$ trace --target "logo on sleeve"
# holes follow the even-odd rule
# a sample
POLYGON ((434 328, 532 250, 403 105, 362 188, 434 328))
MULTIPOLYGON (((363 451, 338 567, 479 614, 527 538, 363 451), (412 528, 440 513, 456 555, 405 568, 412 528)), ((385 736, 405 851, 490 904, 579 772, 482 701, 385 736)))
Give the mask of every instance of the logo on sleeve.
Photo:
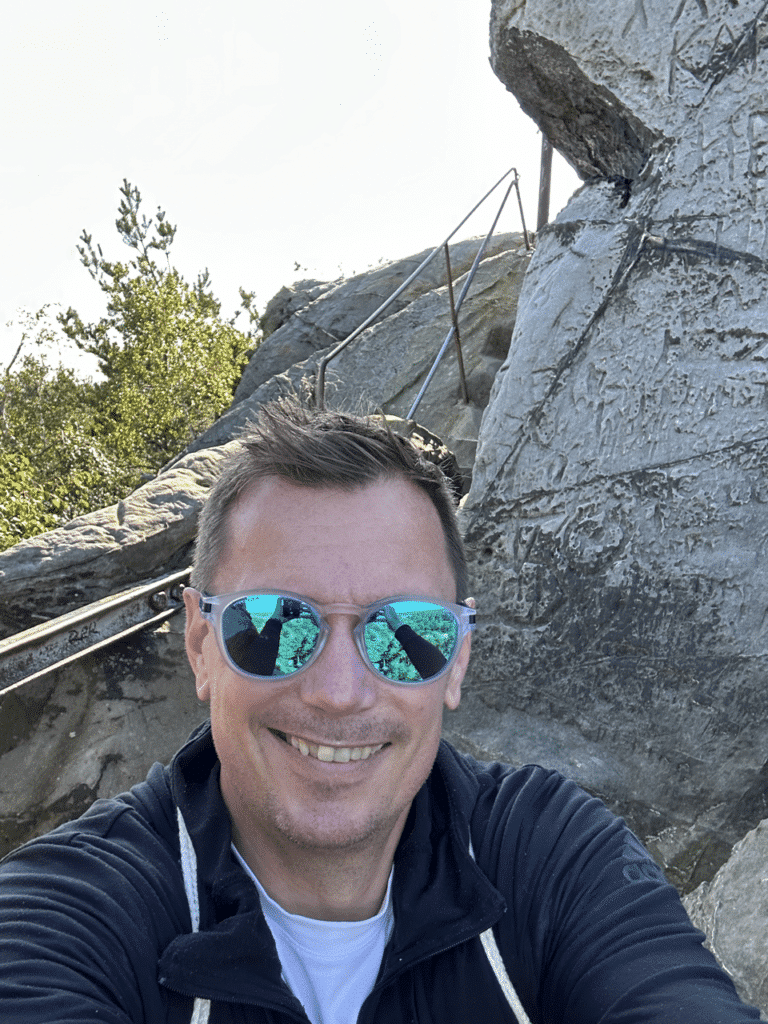
POLYGON ((661 869, 653 860, 645 848, 632 833, 628 833, 624 843, 622 854, 624 862, 623 875, 628 882, 648 881, 657 882, 665 882, 664 874, 661 869))

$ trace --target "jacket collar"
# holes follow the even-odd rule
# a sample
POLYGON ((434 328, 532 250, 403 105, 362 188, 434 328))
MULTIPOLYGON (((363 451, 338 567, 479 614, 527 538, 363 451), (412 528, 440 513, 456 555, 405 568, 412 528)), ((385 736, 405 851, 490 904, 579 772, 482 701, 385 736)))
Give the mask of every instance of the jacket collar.
MULTIPOLYGON (((257 890, 231 853, 231 824, 219 790, 219 764, 213 745, 209 723, 196 730, 168 768, 172 798, 183 814, 196 853, 201 920, 199 933, 178 935, 165 950, 158 965, 160 983, 185 995, 257 1004, 302 1015, 301 1007, 281 980, 281 968, 272 936, 260 908, 257 890)), ((475 936, 497 921, 505 909, 504 899, 479 869, 469 851, 469 822, 478 792, 478 783, 463 757, 442 741, 433 770, 414 800, 394 860, 394 931, 384 955, 377 988, 421 960, 475 936)))

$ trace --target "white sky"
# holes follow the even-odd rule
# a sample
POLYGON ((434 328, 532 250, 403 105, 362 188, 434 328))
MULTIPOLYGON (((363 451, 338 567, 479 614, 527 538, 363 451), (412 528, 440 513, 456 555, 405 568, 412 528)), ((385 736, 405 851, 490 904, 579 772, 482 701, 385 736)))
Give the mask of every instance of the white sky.
MULTIPOLYGON (((161 205, 178 229, 171 259, 190 281, 207 265, 225 314, 239 305, 238 285, 254 291, 260 311, 280 286, 303 277, 331 279, 438 244, 510 165, 519 170, 527 225, 535 228, 541 136, 489 68, 488 0, 324 0, 277 0, 151 3, 146 0, 29 0, 6 9, 0 45, 0 82, 4 99, 0 113, 0 198, 3 232, 0 302, 0 368, 9 362, 20 329, 2 327, 22 309, 34 310, 48 302, 74 306, 84 318, 97 318, 104 310, 101 292, 81 265, 75 247, 84 226, 110 259, 129 257, 114 228, 123 177, 140 188, 148 215, 161 205)), ((551 211, 553 217, 580 183, 574 171, 555 153, 551 211)), ((486 203, 456 238, 487 232, 502 191, 486 203)), ((520 230, 519 212, 512 194, 497 231, 520 230)))

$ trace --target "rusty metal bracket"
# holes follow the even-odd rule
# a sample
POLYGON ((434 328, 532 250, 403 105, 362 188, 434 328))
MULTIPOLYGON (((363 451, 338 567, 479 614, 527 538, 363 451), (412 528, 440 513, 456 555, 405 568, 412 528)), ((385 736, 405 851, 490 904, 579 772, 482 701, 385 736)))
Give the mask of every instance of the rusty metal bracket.
POLYGON ((89 654, 140 631, 155 628, 183 608, 183 589, 189 579, 190 568, 167 576, 151 580, 80 608, 0 641, 0 697, 15 689, 89 654))
POLYGON ((454 335, 456 346, 462 398, 465 403, 469 404, 469 397, 465 374, 460 338, 458 319, 455 305, 449 249, 447 241, 444 245, 447 271, 447 278, 451 312, 454 330, 454 335))

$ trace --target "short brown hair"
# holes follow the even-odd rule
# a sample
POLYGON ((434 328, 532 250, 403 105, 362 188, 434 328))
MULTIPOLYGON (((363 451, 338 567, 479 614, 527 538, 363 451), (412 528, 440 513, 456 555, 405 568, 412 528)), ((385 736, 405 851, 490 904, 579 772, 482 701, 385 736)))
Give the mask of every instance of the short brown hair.
POLYGON ((456 582, 456 600, 461 601, 469 595, 465 552, 457 521, 453 491, 439 467, 425 458, 409 440, 393 432, 382 418, 357 416, 336 411, 309 409, 293 398, 284 398, 265 405, 240 439, 240 447, 226 463, 211 491, 200 517, 191 583, 195 588, 206 592, 211 586, 226 543, 228 513, 233 503, 252 484, 261 479, 278 477, 301 487, 355 489, 389 476, 400 476, 418 487, 429 497, 439 516, 445 539, 446 551, 456 582))

